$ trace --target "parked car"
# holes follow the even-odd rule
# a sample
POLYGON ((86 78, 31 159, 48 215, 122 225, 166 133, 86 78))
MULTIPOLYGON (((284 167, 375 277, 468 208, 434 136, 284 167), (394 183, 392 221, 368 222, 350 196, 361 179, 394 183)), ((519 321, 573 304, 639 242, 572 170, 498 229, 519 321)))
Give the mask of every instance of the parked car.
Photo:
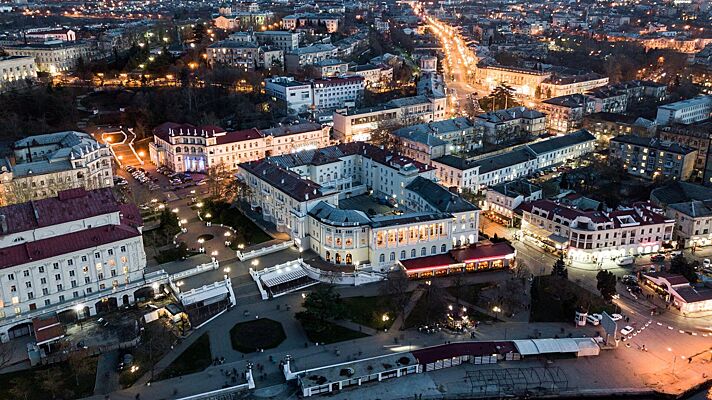
POLYGON ((626 336, 634 332, 634 328, 630 326, 626 326, 620 330, 620 333, 625 336, 626 336))
POLYGON ((670 253, 671 257, 674 257, 682 255, 682 251, 680 250, 676 250, 671 252, 670 253))
POLYGON ((596 326, 600 324, 600 321, 592 315, 588 315, 586 318, 587 322, 594 326, 596 326))
POLYGON ((702 264, 703 268, 710 268, 712 264, 711 260, 709 259, 704 259, 702 264))
POLYGON ((624 317, 620 314, 615 313, 611 315, 611 317, 613 320, 614 321, 622 320, 623 318, 624 317))
POLYGON ((626 266, 633 265, 635 261, 634 257, 620 257, 616 262, 617 265, 620 266, 626 266))

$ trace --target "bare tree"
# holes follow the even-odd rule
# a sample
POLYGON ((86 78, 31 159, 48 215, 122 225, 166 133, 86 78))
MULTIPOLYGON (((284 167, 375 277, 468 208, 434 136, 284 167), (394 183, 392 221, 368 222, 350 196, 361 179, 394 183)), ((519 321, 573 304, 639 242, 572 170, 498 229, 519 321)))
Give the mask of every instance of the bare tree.
MULTIPOLYGON (((51 398, 54 399, 57 397, 59 386, 61 386, 56 383, 62 380, 62 373, 60 369, 56 367, 45 369, 38 377, 39 379, 38 383, 41 388, 51 394, 51 398)), ((77 386, 79 381, 77 380, 77 386)))
POLYGON ((0 344, 0 369, 11 364, 13 360, 15 354, 16 348, 15 344, 11 341, 12 342, 4 343, 0 344))
POLYGON ((80 384, 81 378, 91 373, 92 369, 90 363, 85 362, 88 355, 85 351, 73 351, 75 352, 70 352, 67 361, 69 365, 73 375, 75 379, 75 385, 78 387, 80 384))
POLYGON ((411 297, 411 292, 408 291, 410 282, 405 271, 399 269, 389 273, 385 284, 382 288, 384 295, 389 297, 401 318, 405 319, 405 312, 411 297))
POLYGON ((33 393, 34 382, 30 378, 21 376, 15 378, 10 381, 9 390, 8 390, 15 400, 28 400, 30 395, 33 393))

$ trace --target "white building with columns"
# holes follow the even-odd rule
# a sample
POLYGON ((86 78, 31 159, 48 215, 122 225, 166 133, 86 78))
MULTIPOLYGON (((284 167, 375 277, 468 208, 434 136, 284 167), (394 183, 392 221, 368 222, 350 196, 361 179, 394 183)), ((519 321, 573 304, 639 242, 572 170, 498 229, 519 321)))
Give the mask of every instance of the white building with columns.
POLYGON ((144 274, 146 262, 142 237, 142 219, 135 205, 120 204, 110 188, 94 190, 74 189, 60 192, 57 197, 0 207, 0 338, 3 342, 31 333, 32 318, 69 312, 73 318, 82 318, 135 302, 134 293, 147 285, 144 274))
POLYGON ((434 182, 434 170, 429 166, 403 156, 398 156, 366 143, 353 142, 295 154, 273 157, 239 165, 239 177, 251 187, 250 203, 252 208, 260 212, 265 219, 275 224, 278 230, 289 233, 299 249, 314 251, 323 261, 340 266, 355 266, 367 264, 383 268, 401 260, 445 253, 455 247, 471 244, 477 242, 479 208, 434 182), (362 204, 378 200, 382 206, 362 204), (385 213, 382 209, 384 203, 390 204, 385 213))

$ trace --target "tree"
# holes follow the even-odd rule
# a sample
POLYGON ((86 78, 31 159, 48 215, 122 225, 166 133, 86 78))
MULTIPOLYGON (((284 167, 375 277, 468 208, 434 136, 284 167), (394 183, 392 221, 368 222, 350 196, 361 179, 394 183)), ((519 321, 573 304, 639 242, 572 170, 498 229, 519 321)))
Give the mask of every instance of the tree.
POLYGON ((692 283, 698 282, 698 277, 695 270, 699 267, 699 262, 697 261, 690 262, 681 254, 674 257, 671 261, 670 268, 670 272, 673 273, 682 275, 692 283))
POLYGON ((528 266, 523 262, 521 261, 517 261, 515 265, 512 269, 512 272, 515 278, 520 279, 525 279, 531 276, 531 273, 528 266))
MULTIPOLYGON (((59 368, 53 367, 45 370, 40 374, 36 377, 39 378, 37 382, 42 389, 50 393, 53 400, 57 397, 57 391, 60 385, 56 383, 62 380, 62 372, 59 368)), ((77 387, 79 384, 79 379, 77 376, 77 387)))
POLYGON ((597 281, 597 288, 600 292, 602 297, 609 302, 616 293, 616 277, 611 271, 602 270, 597 273, 596 277, 597 281))
POLYGON ((374 145, 382 148, 388 151, 397 152, 400 145, 398 137, 393 133, 404 126, 394 121, 383 121, 378 124, 378 127, 371 132, 371 137, 369 142, 374 145))
POLYGON ((8 390, 15 400, 28 400, 29 396, 33 394, 34 382, 30 379, 26 377, 17 377, 10 380, 9 388, 8 390))
POLYGON ((552 270, 551 275, 560 277, 566 279, 568 279, 568 272, 565 261, 564 262, 563 254, 560 254, 560 256, 553 266, 552 270))
POLYGON ((408 290, 410 282, 405 271, 399 269, 389 273, 383 291, 391 300, 401 318, 405 319, 405 310, 410 300, 411 294, 408 290))
POLYGON ((345 314, 345 307, 339 294, 335 292, 332 286, 323 286, 312 292, 307 295, 303 303, 304 310, 296 314, 296 318, 300 320, 306 329, 316 332, 323 332, 327 330, 329 326, 328 321, 332 319, 341 319, 345 314))
POLYGON ((511 87, 505 84, 501 84, 496 87, 493 90, 489 95, 480 99, 479 102, 482 109, 490 111, 494 111, 504 109, 520 106, 521 105, 514 97, 515 90, 511 87))

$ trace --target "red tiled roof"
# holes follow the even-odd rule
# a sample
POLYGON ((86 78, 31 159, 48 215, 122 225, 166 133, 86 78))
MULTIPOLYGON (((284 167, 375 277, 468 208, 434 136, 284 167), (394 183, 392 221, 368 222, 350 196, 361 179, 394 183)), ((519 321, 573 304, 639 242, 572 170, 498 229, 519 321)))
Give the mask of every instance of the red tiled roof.
POLYGON ((433 268, 441 266, 448 266, 456 263, 456 261, 449 254, 443 254, 423 257, 405 260, 400 261, 401 265, 407 270, 405 271, 411 270, 426 269, 433 268))
POLYGON ((111 188, 105 188, 88 191, 80 188, 59 192, 57 197, 0 207, 0 215, 4 216, 7 227, 7 231, 0 231, 0 234, 5 235, 58 224, 119 211, 120 207, 111 188))
POLYGON ((517 350, 512 342, 507 341, 505 342, 458 342, 416 350, 411 352, 421 365, 432 363, 437 361, 465 355, 476 356, 489 356, 497 354, 506 354, 517 350))
POLYGON ((215 138, 217 144, 225 144, 239 142, 247 140, 251 140, 256 139, 263 137, 263 135, 260 131, 255 128, 251 128, 251 129, 229 132, 223 135, 217 136, 215 138))
POLYGON ((24 264, 32 261, 36 261, 95 247, 139 236, 142 236, 136 227, 123 225, 110 225, 93 228, 21 244, 0 249, 0 269, 24 264))
POLYGON ((488 258, 502 258, 508 255, 514 254, 516 250, 507 242, 502 242, 489 245, 478 245, 472 246, 462 249, 451 250, 450 253, 457 262, 464 262, 474 260, 480 260, 488 258))

